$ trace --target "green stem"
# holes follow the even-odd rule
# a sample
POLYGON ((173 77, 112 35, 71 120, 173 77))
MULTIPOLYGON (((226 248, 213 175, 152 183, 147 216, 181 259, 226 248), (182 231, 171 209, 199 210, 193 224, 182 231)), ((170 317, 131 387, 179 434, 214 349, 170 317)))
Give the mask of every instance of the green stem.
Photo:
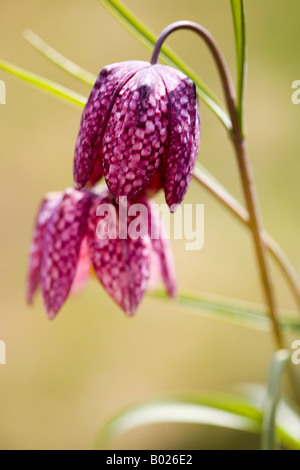
POLYGON ((246 33, 245 10, 245 4, 244 0, 231 0, 231 5, 233 17, 235 37, 237 64, 238 85, 237 86, 237 106, 236 104, 238 118, 239 122, 239 125, 242 135, 244 126, 243 121, 244 96, 246 81, 246 33))
POLYGON ((275 353, 272 362, 268 386, 268 391, 264 406, 263 415, 262 444, 262 450, 277 450, 276 421, 277 413, 280 399, 283 377, 285 371, 290 357, 289 351, 285 350, 280 350, 275 353))

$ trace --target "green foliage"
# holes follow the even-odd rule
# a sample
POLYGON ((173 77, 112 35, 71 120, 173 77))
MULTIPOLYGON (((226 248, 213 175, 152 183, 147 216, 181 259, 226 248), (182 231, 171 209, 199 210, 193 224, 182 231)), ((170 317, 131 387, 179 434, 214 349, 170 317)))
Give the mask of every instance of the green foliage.
POLYGON ((269 380, 267 396, 266 396, 263 413, 262 443, 262 450, 277 450, 276 422, 276 418, 280 401, 283 376, 290 356, 289 351, 281 350, 275 353, 272 361, 269 380))
MULTIPOLYGON (((179 294, 176 300, 172 301, 172 305, 179 309, 191 312, 209 318, 261 331, 271 331, 271 322, 269 317, 265 311, 265 306, 244 301, 239 301, 218 296, 203 294, 188 293, 184 292, 179 294)), ((292 319, 292 313, 285 313, 284 317, 280 322, 283 332, 300 332, 300 322, 296 320, 292 319)), ((166 302, 168 298, 164 291, 157 291, 151 295, 166 302)))
MULTIPOLYGON (((256 434, 261 434, 263 419, 263 413, 260 407, 251 400, 238 395, 223 394, 205 392, 207 393, 189 394, 177 396, 171 396, 156 400, 148 401, 119 412, 102 427, 96 441, 96 449, 105 449, 111 440, 119 435, 136 428, 152 424, 167 423, 180 423, 216 426, 256 434)), ((277 424, 277 430, 280 441, 285 447, 295 450, 300 450, 300 438, 295 427, 290 426, 289 422, 279 417, 277 424)), ((289 409, 299 426, 300 422, 294 411, 289 409)))
POLYGON ((238 78, 237 95, 237 109, 239 120, 239 124, 242 133, 243 131, 243 110, 244 98, 246 75, 246 35, 245 12, 245 7, 244 0, 231 0, 231 4, 233 17, 235 37, 236 50, 237 62, 237 74, 238 78))
POLYGON ((40 89, 49 94, 61 99, 62 100, 76 105, 82 107, 85 105, 87 98, 69 89, 46 78, 33 73, 12 64, 3 60, 0 60, 0 69, 1 69, 24 81, 33 86, 40 89))
POLYGON ((64 70, 76 78, 80 80, 85 84, 91 87, 93 86, 95 82, 97 77, 93 74, 87 71, 69 59, 63 56, 63 55, 53 48, 31 30, 28 29, 23 32, 23 36, 33 47, 47 58, 64 70))

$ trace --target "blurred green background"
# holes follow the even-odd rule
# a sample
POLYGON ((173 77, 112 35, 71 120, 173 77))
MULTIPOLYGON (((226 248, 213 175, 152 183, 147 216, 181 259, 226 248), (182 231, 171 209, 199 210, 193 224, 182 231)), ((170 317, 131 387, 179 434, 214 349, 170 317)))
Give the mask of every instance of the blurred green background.
MULTIPOLYGON (((55 321, 51 322, 46 319, 40 295, 31 310, 25 304, 24 297, 27 256, 33 222, 38 205, 45 192, 63 189, 72 184, 72 157, 81 114, 80 110, 30 88, 0 70, 0 79, 7 83, 7 104, 0 107, 0 196, 1 218, 0 245, 1 271, 0 338, 7 344, 7 366, 0 366, 0 449, 89 449, 102 422, 122 406, 169 392, 185 390, 228 389, 239 382, 265 382, 273 345, 270 336, 196 316, 150 298, 144 300, 135 319, 128 320, 94 280, 80 296, 69 299, 55 321)), ((247 101, 247 115, 250 152, 257 182, 265 226, 283 247, 296 266, 300 265, 299 238, 300 107, 291 103, 291 82, 299 78, 300 2, 278 0, 247 0, 246 4, 249 53, 249 71, 247 101)), ((105 64, 131 59, 149 60, 149 53, 95 0, 1 0, 0 57, 48 77, 86 95, 88 89, 50 63, 26 43, 20 33, 29 27, 66 56, 97 74, 105 64)), ((187 252, 183 241, 173 242, 180 288, 261 302, 262 298, 251 237, 245 229, 201 188, 193 181, 185 202, 205 204, 205 248, 199 252, 187 252)), ((230 2, 217 0, 127 0, 126 4, 157 33, 171 21, 190 18, 210 29, 222 47, 231 68, 235 72, 235 55, 230 2)), ((189 426, 162 425, 128 433, 111 443, 114 448, 250 448, 258 444, 255 439, 232 432, 189 426)), ((242 196, 235 159, 225 131, 205 105, 201 104, 202 130, 200 161, 212 172, 242 201, 242 196)), ((220 84, 212 60, 200 40, 190 32, 179 32, 167 41, 221 97, 220 84)), ((277 295, 281 307, 294 308, 293 301, 284 281, 274 266, 277 295)))

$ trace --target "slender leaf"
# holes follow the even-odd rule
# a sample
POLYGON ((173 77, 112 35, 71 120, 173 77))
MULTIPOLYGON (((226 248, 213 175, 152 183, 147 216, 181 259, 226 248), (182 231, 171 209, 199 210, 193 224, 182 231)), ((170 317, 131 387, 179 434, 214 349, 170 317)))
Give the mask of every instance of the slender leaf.
POLYGON ((268 386, 268 391, 264 406, 263 421, 262 444, 262 450, 277 450, 276 420, 280 399, 283 377, 290 355, 288 350, 280 350, 275 353, 272 361, 268 386))
MULTIPOLYGON (((161 57, 163 62, 173 66, 177 67, 192 79, 196 83, 198 95, 214 113, 228 130, 230 131, 232 127, 230 119, 222 107, 217 99, 209 89, 187 64, 173 52, 171 48, 163 45, 161 52, 161 57)), ((151 51, 157 40, 157 36, 142 22, 122 3, 117 0, 99 0, 102 5, 136 38, 146 47, 151 51)))
MULTIPOLYGON (((199 314, 204 317, 258 330, 263 331, 271 331, 271 322, 265 308, 261 305, 243 301, 238 301, 226 298, 220 296, 204 295, 189 293, 181 293, 170 305, 175 306, 181 310, 187 308, 194 313, 199 314)), ((279 322, 284 332, 300 332, 300 322, 289 318, 284 318, 279 322)), ((169 300, 164 291, 154 291, 151 295, 156 298, 164 300, 169 300)))
POLYGON ((61 99, 66 102, 74 104, 80 107, 84 107, 87 100, 87 98, 67 88, 48 79, 9 63, 5 61, 0 59, 0 69, 1 69, 37 88, 42 90, 47 93, 61 99))
POLYGON ((111 439, 132 429, 151 424, 168 423, 189 423, 215 426, 253 433, 259 433, 261 428, 261 416, 254 407, 248 405, 246 401, 238 397, 224 395, 212 393, 208 394, 186 395, 177 397, 173 397, 150 401, 130 408, 119 413, 105 424, 97 437, 96 447, 100 449, 106 448, 111 439))
MULTIPOLYGON (((262 405, 252 398, 239 395, 210 392, 205 393, 187 394, 176 396, 171 396, 156 400, 148 401, 126 409, 118 413, 101 428, 96 440, 96 448, 102 449, 107 448, 111 440, 121 434, 139 427, 153 424, 166 423, 190 423, 222 427, 251 433, 260 434, 262 429, 263 418, 262 405)), ((300 435, 299 418, 287 403, 281 402, 277 422, 277 431, 281 444, 290 449, 300 450, 300 435)), ((261 387, 264 392, 265 397, 265 390, 261 387)))
POLYGON ((231 4, 234 24, 235 38, 237 61, 238 87, 237 94, 237 108, 239 119, 240 128, 243 133, 243 109, 245 88, 246 74, 246 36, 245 13, 245 7, 244 0, 231 0, 231 4))
POLYGON ((47 58, 64 70, 78 79, 89 86, 93 86, 95 82, 97 77, 93 74, 87 71, 64 56, 53 48, 32 31, 28 29, 29 30, 24 31, 23 34, 24 38, 36 49, 47 58))

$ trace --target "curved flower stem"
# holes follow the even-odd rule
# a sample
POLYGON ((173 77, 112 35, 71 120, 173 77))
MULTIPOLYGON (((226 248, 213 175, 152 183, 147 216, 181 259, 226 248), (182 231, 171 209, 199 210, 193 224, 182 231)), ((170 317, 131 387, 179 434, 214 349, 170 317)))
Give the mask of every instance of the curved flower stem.
MULTIPOLYGON (((236 217, 251 229, 249 212, 218 182, 215 182, 213 178, 206 172, 202 171, 200 165, 197 165, 194 170, 194 178, 214 196, 228 208, 231 212, 236 217)), ((263 239, 271 255, 280 268, 282 273, 288 282, 294 294, 295 300, 298 306, 300 312, 300 282, 297 271, 281 248, 273 238, 265 231, 263 233, 263 239)))
POLYGON ((232 123, 232 132, 231 136, 238 160, 242 183, 250 217, 250 223, 253 234, 261 275, 261 279, 269 309, 269 313, 272 320, 274 335, 278 349, 284 349, 284 345, 277 318, 277 309, 268 265, 266 245, 263 236, 263 230, 254 180, 245 142, 240 130, 238 116, 235 103, 236 98, 232 80, 227 64, 220 49, 211 33, 197 23, 186 21, 174 23, 165 28, 159 37, 154 50, 151 61, 152 65, 157 64, 161 47, 165 40, 172 32, 182 29, 188 29, 197 33, 205 42, 209 48, 215 60, 221 79, 227 106, 232 123))
POLYGON ((157 64, 162 45, 169 35, 174 32, 181 29, 186 29, 194 31, 202 37, 211 51, 216 63, 220 74, 226 100, 227 107, 229 112, 233 128, 232 129, 232 134, 237 134, 239 131, 239 126, 235 106, 235 93, 229 70, 222 54, 214 38, 208 30, 196 23, 189 21, 180 21, 171 24, 165 28, 159 36, 152 54, 151 63, 153 65, 157 64))

